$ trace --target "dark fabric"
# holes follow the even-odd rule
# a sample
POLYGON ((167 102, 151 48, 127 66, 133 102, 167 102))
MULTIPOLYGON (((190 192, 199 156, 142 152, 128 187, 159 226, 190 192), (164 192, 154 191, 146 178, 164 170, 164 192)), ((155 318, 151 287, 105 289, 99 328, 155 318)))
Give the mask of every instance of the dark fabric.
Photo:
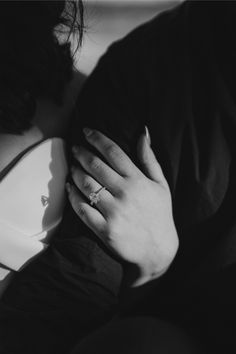
POLYGON ((236 6, 235 2, 219 1, 188 1, 173 10, 166 12, 134 31, 124 39, 112 45, 86 83, 78 103, 78 114, 80 118, 73 128, 75 142, 82 125, 99 129, 117 142, 131 157, 138 164, 136 153, 137 140, 146 123, 150 131, 153 149, 168 181, 172 193, 174 217, 180 241, 180 248, 176 258, 166 275, 162 277, 151 299, 146 299, 136 309, 137 313, 147 313, 156 315, 184 325, 216 345, 214 349, 226 353, 235 351, 234 339, 236 314, 234 282, 235 278, 236 245, 235 230, 235 209, 234 204, 236 188, 235 149, 235 119, 236 115, 234 74, 235 70, 235 23, 236 6))
POLYGON ((55 237, 52 244, 45 253, 39 257, 21 272, 16 274, 12 283, 0 301, 0 353, 31 353, 40 354, 67 353, 78 340, 111 319, 116 311, 118 294, 121 278, 121 265, 110 256, 96 238, 82 223, 68 205, 59 233, 55 237))
POLYGON ((134 318, 130 318, 114 321, 107 325, 96 331, 80 342, 78 346, 75 347, 71 354, 98 354, 96 353, 109 354, 111 353, 116 354, 165 354, 204 354, 204 349, 200 347, 196 342, 181 329, 170 324, 153 318, 138 317, 134 318))
MULTIPOLYGON (((110 48, 88 80, 78 102, 78 112, 72 127, 71 143, 85 143, 80 129, 85 126, 99 129, 116 141, 138 165, 136 154, 136 142, 146 123, 150 131, 153 148, 169 183, 173 199, 174 216, 180 240, 179 252, 169 271, 161 278, 152 297, 146 298, 136 307, 136 312, 155 315, 181 325, 201 338, 207 338, 210 345, 215 343, 214 353, 235 353, 234 339, 236 314, 234 285, 236 256, 234 195, 236 186, 235 179, 235 107, 234 84, 231 74, 234 70, 233 14, 236 6, 234 2, 189 1, 144 25, 110 48)), ((0 324, 1 353, 63 353, 79 338, 110 317, 117 300, 121 271, 121 265, 114 260, 68 207, 61 229, 50 250, 19 274, 1 301, 0 324)))
MULTIPOLYGON (((49 249, 28 267, 23 271, 16 273, 13 282, 0 301, 0 353, 66 353, 73 344, 97 327, 110 320, 116 311, 118 296, 122 273, 121 265, 111 257, 100 242, 83 224, 67 203, 62 223, 59 230, 55 236, 49 249)), ((22 152, 0 172, 0 182, 14 167, 24 155, 40 143, 36 143, 22 152)))

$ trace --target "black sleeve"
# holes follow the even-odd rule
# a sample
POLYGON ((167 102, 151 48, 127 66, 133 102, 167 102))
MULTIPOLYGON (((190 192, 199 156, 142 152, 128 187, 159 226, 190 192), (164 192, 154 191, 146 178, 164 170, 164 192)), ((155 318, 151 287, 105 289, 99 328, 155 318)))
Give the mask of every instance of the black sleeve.
POLYGON ((78 99, 76 112, 71 131, 72 135, 70 139, 72 144, 86 143, 81 132, 83 127, 87 126, 101 131, 111 138, 138 164, 136 153, 136 147, 138 138, 144 130, 144 125, 149 113, 147 109, 148 95, 147 79, 144 72, 147 66, 147 53, 143 53, 144 48, 141 49, 142 43, 143 29, 140 28, 123 40, 116 43, 111 46, 108 51, 100 60, 97 66, 86 82, 78 99))

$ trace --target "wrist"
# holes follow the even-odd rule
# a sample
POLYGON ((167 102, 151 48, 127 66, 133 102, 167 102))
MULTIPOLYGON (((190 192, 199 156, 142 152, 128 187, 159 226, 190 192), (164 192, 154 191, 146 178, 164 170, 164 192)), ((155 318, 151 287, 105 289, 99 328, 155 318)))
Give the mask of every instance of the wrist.
POLYGON ((164 268, 160 269, 156 269, 154 266, 150 266, 150 264, 129 264, 126 268, 125 272, 124 281, 124 286, 129 288, 133 288, 142 286, 161 277, 161 276, 165 274, 168 269, 170 265, 170 264, 164 268))
POLYGON ((138 287, 150 282, 159 278, 167 271, 168 267, 161 271, 155 272, 157 271, 153 271, 151 272, 144 268, 143 269, 139 269, 139 276, 135 279, 133 280, 132 284, 129 285, 132 287, 138 287))
POLYGON ((157 279, 165 274, 168 270, 174 260, 179 248, 179 241, 176 232, 176 237, 173 238, 170 245, 166 245, 162 249, 162 251, 153 249, 146 255, 145 259, 136 264, 135 263, 136 268, 136 272, 133 276, 132 283, 130 283, 130 286, 135 287, 140 286, 146 283, 157 279))

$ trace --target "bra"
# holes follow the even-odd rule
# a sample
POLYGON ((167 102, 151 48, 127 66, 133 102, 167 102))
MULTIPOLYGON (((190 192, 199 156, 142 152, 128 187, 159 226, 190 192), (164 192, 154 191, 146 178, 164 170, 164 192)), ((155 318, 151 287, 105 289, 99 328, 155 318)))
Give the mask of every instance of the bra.
POLYGON ((50 239, 62 219, 65 197, 65 183, 68 171, 65 146, 64 141, 60 138, 53 138, 44 141, 34 147, 20 158, 0 182, 0 265, 0 282, 9 275, 9 270, 19 271, 40 253, 47 248, 50 239))

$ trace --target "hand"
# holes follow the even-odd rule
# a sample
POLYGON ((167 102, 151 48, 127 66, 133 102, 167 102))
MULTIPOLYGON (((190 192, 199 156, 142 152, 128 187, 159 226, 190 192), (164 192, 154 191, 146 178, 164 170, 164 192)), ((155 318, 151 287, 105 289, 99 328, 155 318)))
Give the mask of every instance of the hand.
POLYGON ((170 191, 166 180, 151 148, 148 139, 145 134, 141 136, 138 145, 138 156, 143 167, 143 172, 138 168, 117 144, 98 131, 84 129, 86 140, 100 152, 108 164, 83 147, 73 148, 74 156, 80 164, 72 168, 72 176, 75 186, 67 185, 69 199, 74 210, 82 220, 113 252, 124 260, 137 266, 139 270, 139 275, 132 285, 136 286, 158 277, 166 271, 176 254, 178 247, 178 238, 172 215, 172 205, 170 191), (97 191, 102 187, 106 187, 99 194, 99 200, 95 207, 89 204, 88 199, 90 193, 97 191))

